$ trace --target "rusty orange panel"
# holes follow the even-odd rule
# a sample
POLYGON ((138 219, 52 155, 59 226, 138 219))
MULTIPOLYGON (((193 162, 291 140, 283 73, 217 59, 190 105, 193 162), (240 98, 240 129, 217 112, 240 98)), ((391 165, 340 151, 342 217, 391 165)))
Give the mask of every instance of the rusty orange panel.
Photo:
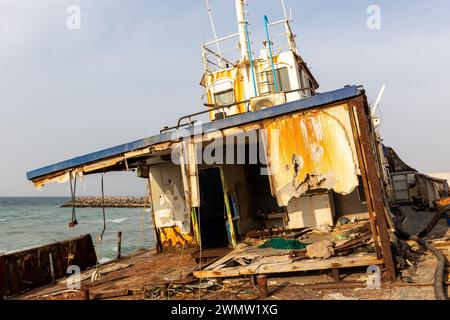
POLYGON ((358 168, 354 142, 347 106, 343 105, 288 115, 264 121, 263 127, 267 129, 266 151, 269 161, 270 179, 272 192, 277 199, 280 206, 286 206, 291 198, 300 196, 309 190, 320 189, 331 189, 342 194, 350 194, 358 184, 358 168))
POLYGON ((439 209, 443 207, 448 206, 450 205, 450 197, 446 197, 436 201, 437 208, 439 209))
POLYGON ((159 234, 161 243, 164 249, 181 248, 184 246, 189 247, 196 246, 197 244, 195 238, 192 234, 182 234, 178 226, 172 227, 159 228, 159 234))

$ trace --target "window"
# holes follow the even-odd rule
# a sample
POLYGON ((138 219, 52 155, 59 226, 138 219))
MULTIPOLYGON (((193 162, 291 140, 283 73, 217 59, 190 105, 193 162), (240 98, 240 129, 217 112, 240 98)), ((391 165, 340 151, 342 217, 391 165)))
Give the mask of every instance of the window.
POLYGON ((214 94, 214 100, 216 105, 219 106, 230 105, 236 102, 235 100, 234 91, 233 89, 230 89, 225 91, 219 92, 214 94))
MULTIPOLYGON (((278 89, 279 92, 285 92, 291 90, 289 79, 288 67, 285 67, 281 68, 275 69, 276 77, 277 77, 278 89)), ((270 70, 265 72, 266 74, 266 78, 268 82, 270 91, 271 93, 275 93, 275 88, 273 75, 272 70, 270 70)))

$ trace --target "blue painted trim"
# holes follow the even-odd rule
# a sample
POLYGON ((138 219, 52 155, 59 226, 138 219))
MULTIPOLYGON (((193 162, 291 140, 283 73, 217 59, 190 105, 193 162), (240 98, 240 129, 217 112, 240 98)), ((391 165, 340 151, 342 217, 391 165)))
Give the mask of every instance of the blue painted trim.
POLYGON ((146 138, 117 146, 112 148, 106 149, 58 163, 28 172, 26 176, 30 180, 50 174, 84 165, 105 159, 121 155, 125 153, 144 148, 161 143, 171 141, 174 133, 177 133, 180 138, 203 132, 214 130, 219 130, 250 123, 302 110, 325 105, 359 96, 361 92, 357 86, 352 86, 341 89, 325 93, 321 93, 306 99, 298 100, 281 105, 253 112, 243 113, 227 118, 210 122, 202 125, 201 130, 197 127, 193 127, 166 132, 146 138))
MULTIPOLYGON (((251 47, 248 28, 248 23, 249 22, 245 21, 245 28, 247 43, 247 48, 249 52, 250 66, 252 77, 253 86, 254 92, 254 96, 257 97, 258 95, 257 87, 256 82, 256 78, 255 74, 254 65, 251 47)), ((247 111, 249 111, 248 108, 247 111)))
POLYGON ((275 89, 275 93, 277 93, 279 92, 277 75, 276 75, 273 57, 270 35, 269 30, 269 20, 267 16, 265 14, 264 18, 265 28, 267 41, 268 43, 269 55, 271 63, 271 66, 273 78, 275 89))

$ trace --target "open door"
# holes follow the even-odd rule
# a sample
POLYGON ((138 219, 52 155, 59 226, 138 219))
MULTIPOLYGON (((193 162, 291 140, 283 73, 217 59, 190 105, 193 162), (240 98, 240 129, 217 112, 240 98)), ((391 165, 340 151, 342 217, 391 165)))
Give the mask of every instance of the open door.
POLYGON ((210 169, 200 170, 199 174, 200 196, 199 220, 202 249, 228 247, 230 242, 226 226, 226 214, 223 188, 220 170, 219 168, 212 168, 210 169))

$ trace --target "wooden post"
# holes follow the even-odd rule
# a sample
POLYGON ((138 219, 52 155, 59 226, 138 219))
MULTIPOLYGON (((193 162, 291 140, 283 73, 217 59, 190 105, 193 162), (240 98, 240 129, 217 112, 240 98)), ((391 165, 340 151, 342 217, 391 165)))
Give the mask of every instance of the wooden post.
POLYGON ((258 275, 257 278, 257 286, 259 291, 259 295, 260 299, 264 299, 268 297, 268 292, 267 279, 266 275, 258 275))
POLYGON ((90 295, 89 290, 83 290, 81 291, 82 295, 82 300, 90 300, 90 295))
POLYGON ((52 251, 51 253, 50 251, 49 256, 50 270, 52 283, 55 283, 56 280, 55 271, 53 255, 52 251))
POLYGON ((370 114, 366 101, 360 97, 350 101, 351 114, 355 113, 357 119, 359 142, 362 154, 362 159, 360 159, 360 168, 367 178, 368 190, 366 190, 366 195, 367 201, 372 203, 372 207, 375 213, 375 223, 378 230, 378 234, 381 244, 381 249, 382 255, 387 272, 391 281, 396 281, 396 273, 391 248, 391 244, 387 221, 383 194, 381 184, 381 178, 378 174, 380 169, 377 165, 376 158, 374 152, 372 126, 370 114))
POLYGON ((333 268, 332 271, 332 275, 335 282, 340 282, 340 273, 339 269, 335 268, 333 268))
POLYGON ((122 232, 120 231, 118 232, 117 243, 117 259, 118 261, 121 257, 121 246, 122 236, 122 232))
POLYGON ((226 185, 226 182, 224 174, 223 169, 224 168, 220 167, 220 172, 222 184, 223 186, 224 200, 227 216, 229 225, 229 229, 233 248, 236 248, 237 244, 236 234, 234 226, 234 222, 233 218, 231 214, 231 209, 228 197, 228 189, 226 185))

